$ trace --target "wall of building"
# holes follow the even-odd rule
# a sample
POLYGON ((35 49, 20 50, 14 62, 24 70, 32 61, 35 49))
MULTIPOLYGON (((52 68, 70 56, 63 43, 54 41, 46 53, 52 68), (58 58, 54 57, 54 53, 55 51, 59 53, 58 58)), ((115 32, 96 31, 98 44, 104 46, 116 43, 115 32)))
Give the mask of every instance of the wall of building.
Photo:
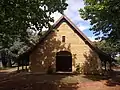
POLYGON ((76 70, 76 66, 79 65, 81 69, 81 72, 88 73, 94 73, 98 72, 99 66, 98 62, 100 61, 98 56, 77 34, 66 22, 64 22, 60 24, 60 25, 56 30, 52 32, 46 37, 44 42, 43 42, 39 45, 37 47, 32 53, 30 56, 30 70, 33 72, 46 72, 51 65, 54 69, 55 68, 56 58, 56 53, 60 51, 68 51, 72 53, 72 71, 74 72, 76 70), (62 36, 65 36, 65 42, 62 42, 62 36))

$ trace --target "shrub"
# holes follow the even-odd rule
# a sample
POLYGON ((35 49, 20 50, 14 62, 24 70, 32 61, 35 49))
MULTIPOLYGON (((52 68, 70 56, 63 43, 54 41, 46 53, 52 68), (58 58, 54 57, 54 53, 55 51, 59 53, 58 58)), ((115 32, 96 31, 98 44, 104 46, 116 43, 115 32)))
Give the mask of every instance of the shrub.
POLYGON ((76 69, 74 73, 77 74, 78 74, 82 71, 81 70, 80 64, 77 64, 76 67, 76 69))
POLYGON ((47 70, 47 74, 53 74, 55 72, 53 67, 51 66, 49 66, 47 70))

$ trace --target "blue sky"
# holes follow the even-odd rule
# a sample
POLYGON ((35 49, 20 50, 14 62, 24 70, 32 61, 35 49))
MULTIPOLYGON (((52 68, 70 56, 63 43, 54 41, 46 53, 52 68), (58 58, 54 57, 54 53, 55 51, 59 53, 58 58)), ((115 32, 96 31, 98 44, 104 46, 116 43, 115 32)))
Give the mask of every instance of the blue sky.
MULTIPOLYGON (((69 0, 67 1, 68 5, 68 6, 64 13, 68 18, 70 18, 73 23, 87 36, 90 40, 94 41, 95 36, 94 36, 93 32, 88 29, 91 27, 89 21, 86 21, 81 18, 78 10, 81 8, 84 8, 84 4, 83 0, 69 0)), ((61 15, 58 13, 56 13, 53 15, 55 19, 55 21, 58 20, 58 19, 61 15)))

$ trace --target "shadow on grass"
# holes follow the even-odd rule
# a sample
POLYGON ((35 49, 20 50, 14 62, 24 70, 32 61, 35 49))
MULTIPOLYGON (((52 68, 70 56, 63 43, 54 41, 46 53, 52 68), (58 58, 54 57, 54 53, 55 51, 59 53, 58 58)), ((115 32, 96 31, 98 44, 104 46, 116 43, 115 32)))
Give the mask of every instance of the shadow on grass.
POLYGON ((105 84, 107 86, 113 86, 120 85, 120 72, 118 71, 114 71, 108 75, 84 75, 83 78, 86 78, 93 81, 98 81, 105 80, 106 81, 105 84))
POLYGON ((113 86, 120 85, 120 71, 113 71, 111 74, 110 78, 109 79, 106 83, 107 86, 113 86))
POLYGON ((86 78, 91 80, 94 81, 106 80, 109 79, 107 76, 101 75, 84 75, 83 78, 86 78))
POLYGON ((0 70, 6 70, 11 69, 16 67, 13 66, 11 67, 0 67, 0 70))
POLYGON ((19 73, 17 71, 9 72, 3 71, 1 72, 0 73, 0 83, 3 81, 5 81, 14 76, 19 73))
POLYGON ((14 90, 12 89, 19 90, 77 90, 78 86, 77 88, 77 83, 65 83, 61 82, 62 79, 67 77, 71 76, 71 74, 67 75, 69 74, 63 74, 65 75, 61 74, 50 75, 44 74, 37 74, 25 73, 27 74, 20 75, 13 77, 10 79, 4 82, 0 82, 0 90, 14 90))

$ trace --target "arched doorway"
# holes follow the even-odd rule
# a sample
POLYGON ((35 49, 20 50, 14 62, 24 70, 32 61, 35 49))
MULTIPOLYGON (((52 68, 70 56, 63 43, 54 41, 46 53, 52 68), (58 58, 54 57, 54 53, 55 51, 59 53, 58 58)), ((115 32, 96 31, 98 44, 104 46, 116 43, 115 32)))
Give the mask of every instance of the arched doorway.
POLYGON ((57 52, 56 55, 56 73, 58 71, 67 72, 71 72, 72 70, 72 54, 70 52, 66 51, 59 51, 61 52, 57 52))

